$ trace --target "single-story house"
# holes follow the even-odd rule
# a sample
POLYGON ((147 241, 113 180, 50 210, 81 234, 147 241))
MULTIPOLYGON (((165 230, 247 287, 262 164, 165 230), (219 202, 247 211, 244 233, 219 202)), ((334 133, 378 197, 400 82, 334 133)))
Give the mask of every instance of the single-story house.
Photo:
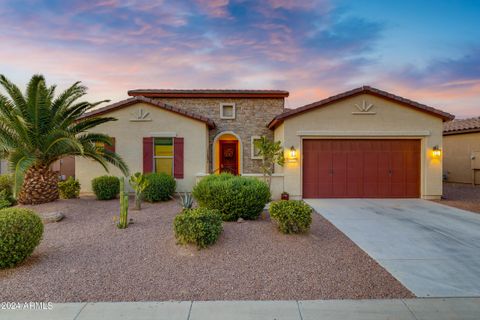
POLYGON ((472 118, 449 121, 444 124, 444 162, 443 167, 445 180, 449 182, 480 184, 480 117, 472 118))
MULTIPOLYGON (((198 90, 142 89, 129 91, 130 98, 93 111, 85 116, 90 117, 107 114, 119 120, 103 124, 93 130, 111 135, 115 142, 113 149, 123 157, 132 172, 165 172, 175 177, 178 191, 191 191, 196 182, 207 174, 225 172, 261 178, 260 158, 253 142, 263 135, 282 142, 286 160, 284 167, 276 166, 272 184, 273 197, 277 199, 282 191, 288 192, 293 199, 308 198, 439 198, 442 194, 442 144, 443 122, 454 119, 452 114, 368 86, 364 86, 294 109, 285 109, 285 99, 290 93, 279 90, 198 90)), ((105 173, 102 167, 88 159, 76 158, 75 172, 84 192, 91 192, 91 179, 105 173)), ((120 175, 119 170, 113 168, 111 174, 120 175)))

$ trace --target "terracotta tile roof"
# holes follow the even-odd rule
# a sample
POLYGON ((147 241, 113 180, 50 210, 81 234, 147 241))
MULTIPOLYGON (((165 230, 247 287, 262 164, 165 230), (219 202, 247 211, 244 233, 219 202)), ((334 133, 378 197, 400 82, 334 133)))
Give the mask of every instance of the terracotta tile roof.
POLYGON ((166 104, 156 100, 140 96, 123 100, 118 102, 101 108, 97 109, 85 114, 82 118, 102 115, 118 109, 132 105, 138 103, 144 103, 170 111, 184 116, 193 119, 203 122, 207 124, 209 128, 215 128, 216 126, 213 120, 207 117, 166 104))
POLYGON ((454 120, 444 123, 444 135, 463 133, 474 132, 479 132, 480 130, 480 117, 476 117, 474 118, 462 119, 458 119, 454 120))
POLYGON ((316 108, 326 106, 338 101, 361 94, 370 94, 414 108, 441 118, 445 121, 454 119, 454 115, 448 113, 423 104, 399 96, 368 86, 363 86, 358 88, 312 103, 283 113, 275 117, 268 125, 269 129, 273 129, 278 125, 283 122, 284 119, 303 113, 316 108))
POLYGON ((134 96, 141 96, 161 98, 169 98, 167 97, 176 98, 284 98, 289 96, 289 92, 281 90, 234 90, 212 89, 141 89, 129 90, 127 95, 134 96))

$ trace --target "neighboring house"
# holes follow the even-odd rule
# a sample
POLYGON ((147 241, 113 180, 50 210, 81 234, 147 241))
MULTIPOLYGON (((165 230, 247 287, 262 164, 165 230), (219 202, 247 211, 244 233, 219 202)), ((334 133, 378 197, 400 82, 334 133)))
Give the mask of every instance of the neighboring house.
MULTIPOLYGON (((289 192, 292 198, 359 198, 366 197, 377 198, 404 197, 439 198, 442 193, 442 158, 434 156, 433 150, 442 148, 443 121, 454 119, 451 114, 370 87, 364 86, 299 108, 285 111, 283 103, 289 92, 276 90, 133 90, 128 92, 131 98, 93 111, 85 116, 108 115, 119 120, 96 127, 95 131, 108 134, 116 140, 113 149, 123 157, 132 172, 165 172, 177 178, 177 191, 190 191, 198 180, 210 173, 228 172, 261 178, 259 166, 260 160, 252 142, 264 135, 281 142, 285 150, 286 162, 283 167, 276 167, 272 183, 273 196, 277 199, 282 191, 289 192)), ((91 179, 106 173, 99 165, 89 160, 77 158, 75 171, 85 193, 91 191, 91 179)), ((120 175, 118 169, 112 168, 112 174, 120 175)))
POLYGON ((58 175, 60 180, 65 180, 69 177, 75 177, 75 157, 73 156, 68 156, 66 157, 61 159, 54 162, 51 166, 51 170, 55 171, 58 175))
POLYGON ((449 182, 468 183, 473 183, 480 184, 480 117, 467 119, 455 120, 444 123, 444 162, 443 167, 445 180, 449 182))

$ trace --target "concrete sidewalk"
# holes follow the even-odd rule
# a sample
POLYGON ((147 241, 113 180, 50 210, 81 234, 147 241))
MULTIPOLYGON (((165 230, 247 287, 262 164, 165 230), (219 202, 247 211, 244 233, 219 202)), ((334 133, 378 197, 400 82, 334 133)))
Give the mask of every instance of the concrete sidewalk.
POLYGON ((371 320, 383 319, 408 320, 430 320, 480 319, 480 298, 424 298, 420 299, 362 300, 266 301, 226 301, 136 302, 63 303, 54 304, 52 310, 0 310, 0 320, 30 319, 41 320, 64 320, 109 319, 120 320, 124 319, 145 320, 156 319, 177 320, 234 320, 238 319, 261 320, 269 319, 284 320, 311 320, 315 319, 330 320, 360 319, 371 320))

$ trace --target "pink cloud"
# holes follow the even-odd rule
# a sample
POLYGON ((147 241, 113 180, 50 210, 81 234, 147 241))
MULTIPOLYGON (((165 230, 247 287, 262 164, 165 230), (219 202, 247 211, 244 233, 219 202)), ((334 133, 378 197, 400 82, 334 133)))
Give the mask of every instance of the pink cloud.
POLYGON ((296 9, 304 9, 323 8, 323 10, 330 10, 332 7, 329 0, 318 0, 308 1, 288 0, 267 0, 271 7, 275 8, 296 9))
POLYGON ((219 18, 228 18, 231 16, 228 12, 228 8, 229 0, 195 0, 195 1, 203 12, 209 16, 219 18))

